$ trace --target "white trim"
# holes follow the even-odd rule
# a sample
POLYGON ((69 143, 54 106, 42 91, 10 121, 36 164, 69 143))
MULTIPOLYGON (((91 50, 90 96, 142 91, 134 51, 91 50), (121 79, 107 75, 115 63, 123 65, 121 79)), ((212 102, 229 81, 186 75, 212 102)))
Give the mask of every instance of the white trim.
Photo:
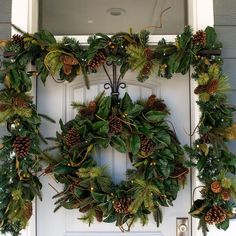
MULTIPOLYGON (((174 42, 177 35, 150 35, 149 39, 149 43, 150 45, 155 44, 159 41, 164 38, 167 42, 174 42)), ((88 39, 90 35, 84 35, 80 36, 76 35, 69 35, 66 37, 70 37, 75 39, 79 41, 80 43, 80 45, 88 45, 87 40, 88 39)), ((55 37, 57 41, 61 41, 65 36, 57 35, 55 37)), ((113 35, 109 35, 107 36, 111 36, 113 35)))
MULTIPOLYGON (((188 24, 192 26, 193 30, 196 31, 201 29, 205 29, 208 26, 213 26, 214 24, 214 15, 213 0, 188 0, 188 24)), ((194 93, 194 89, 196 86, 196 82, 192 79, 190 83, 191 92, 190 97, 191 95, 191 114, 192 132, 197 125, 198 125, 200 118, 201 113, 200 112, 199 108, 196 102, 198 98, 194 93)), ((192 236, 202 236, 202 232, 198 229, 198 221, 196 218, 192 218, 192 236)), ((193 189, 200 185, 200 183, 198 179, 197 178, 197 172, 193 170, 192 177, 192 187, 193 189)), ((197 132, 193 137, 193 142, 198 136, 197 132)), ((200 197, 200 194, 197 194, 194 196, 196 200, 196 198, 200 197)))
POLYGON ((84 231, 86 232, 67 232, 69 233, 65 232, 63 236, 95 236, 93 235, 100 236, 164 236, 163 234, 157 231, 153 232, 141 232, 137 231, 124 233, 122 232, 92 232, 88 232, 84 231))
MULTIPOLYGON (((11 22, 18 27, 23 31, 25 32, 32 33, 36 32, 38 29, 38 0, 12 0, 12 15, 11 22)), ((21 231, 21 235, 24 236, 36 236, 36 199, 33 203, 33 214, 30 220, 26 229, 21 231)), ((34 78, 32 81, 32 90, 31 92, 35 99, 36 95, 36 82, 34 78)), ((11 35, 18 34, 20 33, 17 31, 12 27, 11 31, 11 35)), ((29 70, 31 70, 30 67, 29 70)))

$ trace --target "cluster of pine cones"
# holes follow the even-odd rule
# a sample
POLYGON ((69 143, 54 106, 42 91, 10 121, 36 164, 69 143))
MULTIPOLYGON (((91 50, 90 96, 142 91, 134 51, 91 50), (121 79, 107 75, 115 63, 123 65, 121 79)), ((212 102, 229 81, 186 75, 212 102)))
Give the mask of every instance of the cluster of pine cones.
POLYGON ((132 199, 130 198, 122 198, 118 199, 113 205, 113 209, 114 208, 116 213, 122 213, 126 214, 129 213, 129 208, 132 202, 132 199))
POLYGON ((206 223, 211 224, 219 224, 225 221, 227 217, 226 211, 221 207, 216 205, 213 205, 211 209, 206 213, 205 218, 206 223))

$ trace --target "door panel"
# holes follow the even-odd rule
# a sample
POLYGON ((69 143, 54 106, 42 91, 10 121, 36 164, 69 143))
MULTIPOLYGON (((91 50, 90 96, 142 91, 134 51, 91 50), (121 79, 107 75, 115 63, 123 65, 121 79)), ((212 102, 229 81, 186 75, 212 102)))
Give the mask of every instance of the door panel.
MULTIPOLYGON (((53 214, 54 204, 52 198, 56 193, 55 188, 58 192, 64 187, 56 183, 52 176, 44 176, 40 179, 43 183, 43 202, 37 201, 37 236, 96 236, 105 235, 110 236, 117 235, 127 235, 120 232, 119 229, 112 224, 95 222, 90 227, 78 220, 80 213, 76 210, 69 210, 61 209, 57 212, 53 214)), ((135 74, 130 72, 126 76, 124 80, 127 85, 126 90, 121 90, 121 97, 127 91, 133 100, 142 98, 146 98, 152 94, 156 94, 158 98, 164 99, 171 112, 169 119, 173 124, 180 140, 182 144, 189 144, 189 129, 190 125, 189 98, 189 76, 176 76, 170 80, 158 78, 153 78, 143 83, 137 82, 135 74)), ((85 88, 82 78, 77 78, 71 83, 56 84, 52 78, 48 78, 47 83, 45 88, 39 81, 38 88, 38 112, 47 114, 55 120, 62 118, 63 122, 68 121, 74 117, 76 113, 72 109, 70 105, 72 101, 78 101, 83 102, 91 100, 100 92, 104 90, 103 85, 107 81, 104 73, 100 72, 90 76, 91 86, 90 91, 85 88)), ((161 226, 157 229, 151 215, 148 226, 143 226, 137 222, 131 229, 131 233, 126 234, 130 236, 136 235, 147 236, 155 235, 160 236, 175 236, 176 220, 177 217, 188 217, 188 213, 190 206, 190 183, 179 194, 177 199, 174 203, 174 207, 163 208, 163 212, 164 218, 161 226)), ((107 166, 114 182, 118 183, 125 178, 125 172, 127 168, 131 168, 131 164, 126 156, 110 148, 106 150, 98 150, 95 158, 98 164, 107 166)), ((50 136, 54 136, 56 131, 59 130, 59 123, 53 124, 43 121, 42 128, 42 132, 46 137, 50 136)), ((109 94, 110 90, 105 92, 109 94)))

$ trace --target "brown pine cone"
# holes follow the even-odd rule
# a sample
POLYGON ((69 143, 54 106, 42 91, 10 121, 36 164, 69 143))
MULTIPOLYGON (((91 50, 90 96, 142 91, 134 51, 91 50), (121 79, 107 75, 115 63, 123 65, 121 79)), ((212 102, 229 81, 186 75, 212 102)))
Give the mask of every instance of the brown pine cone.
POLYGON ((230 190, 228 189, 223 189, 221 193, 221 198, 225 201, 229 201, 231 198, 230 190))
POLYGON ((96 112, 97 106, 96 102, 92 101, 90 103, 89 101, 88 107, 82 108, 82 110, 81 108, 79 112, 82 117, 88 117, 92 115, 96 112))
POLYGON ((147 103, 147 107, 153 110, 160 111, 164 111, 166 109, 166 105, 163 102, 163 101, 156 98, 156 95, 151 95, 148 99, 146 105, 147 103))
POLYGON ((221 207, 216 205, 213 205, 211 209, 206 213, 205 218, 206 223, 211 224, 219 224, 225 221, 227 217, 226 211, 221 207))
POLYGON ((210 137, 206 134, 205 134, 201 136, 202 141, 207 144, 210 144, 211 142, 210 137))
POLYGON ((206 87, 206 91, 210 94, 214 94, 217 90, 218 88, 219 80, 215 79, 212 80, 208 83, 206 87))
POLYGON ((71 128, 67 133, 65 137, 65 141, 67 146, 70 147, 71 147, 79 143, 80 141, 80 136, 78 130, 74 129, 76 128, 71 128))
POLYGON ((14 34, 12 37, 11 41, 16 44, 20 46, 20 47, 24 47, 24 40, 23 36, 22 36, 18 34, 14 34))
POLYGON ((109 122, 109 132, 114 133, 112 134, 117 134, 122 132, 123 128, 123 125, 121 120, 118 116, 114 115, 112 115, 108 118, 109 122))
POLYGON ((32 205, 32 203, 28 201, 26 201, 24 207, 23 211, 24 217, 28 220, 31 218, 33 210, 32 205))
POLYGON ((217 181, 213 181, 211 184, 211 191, 215 193, 220 193, 222 191, 222 187, 220 182, 216 180, 217 181))
POLYGON ((205 92, 206 92, 207 87, 204 85, 199 85, 195 88, 194 93, 198 95, 199 94, 205 92))
POLYGON ((193 36, 193 42, 195 45, 199 45, 204 47, 206 44, 206 32, 202 30, 200 30, 196 32, 193 36))
POLYGON ((147 61, 147 63, 145 64, 140 72, 141 75, 144 76, 149 76, 151 73, 152 68, 153 64, 152 61, 147 61))
POLYGON ((20 158, 22 158, 28 155, 29 153, 30 145, 30 141, 29 137, 23 137, 17 136, 19 137, 16 137, 13 143, 13 147, 17 157, 20 158))
POLYGON ((15 97, 13 101, 14 105, 14 106, 24 108, 29 108, 29 103, 23 99, 18 97, 16 97, 16 99, 15 97))
POLYGON ((114 208, 116 213, 121 213, 125 214, 129 213, 129 208, 132 202, 132 199, 130 198, 122 198, 118 199, 113 205, 113 209, 114 208))
POLYGON ((139 151, 145 155, 147 155, 153 152, 155 148, 155 143, 144 135, 142 135, 144 134, 140 135, 141 144, 140 145, 140 149, 139 151))
POLYGON ((88 65, 91 69, 96 70, 102 65, 106 62, 106 57, 103 52, 99 52, 89 61, 88 65))
POLYGON ((148 61, 151 61, 153 56, 152 50, 149 48, 145 48, 144 51, 144 53, 148 61))

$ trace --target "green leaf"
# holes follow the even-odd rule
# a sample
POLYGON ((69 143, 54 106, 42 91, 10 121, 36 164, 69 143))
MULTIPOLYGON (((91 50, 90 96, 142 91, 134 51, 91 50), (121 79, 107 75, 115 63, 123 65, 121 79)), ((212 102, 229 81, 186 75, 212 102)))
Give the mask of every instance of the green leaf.
POLYGON ((128 113, 129 116, 132 117, 136 117, 137 116, 143 111, 144 107, 141 105, 137 104, 136 103, 128 113))
POLYGON ((62 164, 57 164, 59 165, 55 166, 53 170, 54 174, 67 174, 73 172, 73 168, 62 164))
POLYGON ((110 112, 111 102, 111 97, 109 96, 105 97, 104 97, 101 102, 99 106, 99 108, 97 114, 100 117, 104 119, 107 119, 110 112))
POLYGON ((56 43, 56 39, 54 38, 53 34, 46 30, 40 30, 39 32, 35 33, 34 37, 35 36, 37 38, 43 40, 41 41, 45 41, 49 43, 50 44, 54 44, 56 43))
POLYGON ((117 136, 113 136, 111 139, 111 146, 118 151, 122 153, 127 153, 127 148, 125 143, 122 139, 121 137, 117 136))
POLYGON ((166 113, 158 111, 150 111, 145 114, 146 119, 150 121, 151 122, 159 122, 163 120, 166 116, 166 113))
POLYGON ((214 44, 216 41, 217 35, 214 28, 209 26, 205 29, 206 35, 206 48, 211 49, 214 44))
POLYGON ((93 129, 94 130, 98 133, 96 134, 103 135, 104 135, 108 133, 109 129, 109 122, 107 121, 98 121, 96 122, 92 125, 93 129))
POLYGON ((111 223, 116 221, 116 214, 110 214, 108 217, 103 220, 103 222, 107 223, 111 223))
POLYGON ((124 96, 121 101, 121 109, 123 112, 127 112, 130 111, 133 106, 133 104, 132 100, 127 92, 126 92, 124 96))
POLYGON ((140 148, 140 139, 138 135, 131 135, 130 140, 130 147, 132 154, 135 154, 133 155, 137 154, 140 148))
POLYGON ((203 156, 202 154, 201 159, 198 160, 197 165, 198 170, 201 171, 204 167, 207 161, 207 156, 203 156))
POLYGON ((74 194, 79 198, 83 196, 84 192, 84 190, 82 188, 78 187, 77 186, 74 190, 74 194))
POLYGON ((103 138, 95 137, 94 139, 96 143, 100 148, 104 148, 104 149, 108 147, 109 146, 109 142, 110 142, 109 138, 103 138))
POLYGON ((226 219, 225 221, 220 224, 216 225, 218 227, 216 228, 222 229, 226 231, 228 229, 229 225, 229 219, 226 219))
POLYGON ((95 192, 91 192, 92 197, 93 197, 96 202, 104 202, 106 198, 106 195, 104 194, 99 193, 95 192))

